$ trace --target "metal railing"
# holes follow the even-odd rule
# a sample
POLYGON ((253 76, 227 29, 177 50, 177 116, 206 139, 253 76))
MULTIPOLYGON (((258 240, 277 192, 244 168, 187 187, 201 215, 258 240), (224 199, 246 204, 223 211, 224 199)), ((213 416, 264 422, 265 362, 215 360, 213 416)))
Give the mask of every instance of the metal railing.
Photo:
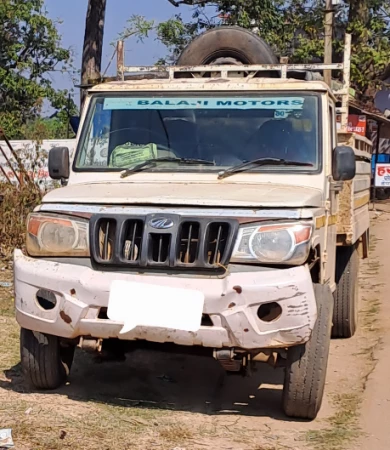
POLYGON ((260 72, 277 72, 282 80, 288 78, 288 74, 294 72, 322 72, 326 70, 343 72, 343 87, 339 90, 333 91, 334 95, 341 101, 341 106, 337 110, 341 115, 341 130, 346 132, 348 124, 348 112, 350 89, 351 45, 351 35, 346 33, 343 63, 327 64, 284 64, 234 65, 183 66, 126 66, 124 61, 125 49, 123 41, 118 41, 117 46, 117 79, 124 82, 126 74, 134 74, 153 73, 156 79, 161 78, 173 80, 180 78, 180 75, 187 74, 194 78, 201 78, 207 75, 212 78, 237 79, 237 76, 249 79, 253 78, 260 72))

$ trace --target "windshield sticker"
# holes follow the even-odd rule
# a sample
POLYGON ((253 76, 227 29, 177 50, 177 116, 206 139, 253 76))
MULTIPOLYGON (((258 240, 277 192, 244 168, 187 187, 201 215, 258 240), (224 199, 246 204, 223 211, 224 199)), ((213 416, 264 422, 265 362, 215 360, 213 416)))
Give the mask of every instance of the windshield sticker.
POLYGON ((175 98, 104 98, 103 110, 157 110, 208 109, 255 109, 284 111, 299 110, 303 109, 305 99, 301 97, 283 97, 249 98, 248 97, 240 98, 236 97, 232 98, 175 98))
POLYGON ((277 109, 279 110, 275 110, 274 117, 276 119, 284 119, 289 117, 289 116, 292 112, 292 110, 281 110, 277 109))

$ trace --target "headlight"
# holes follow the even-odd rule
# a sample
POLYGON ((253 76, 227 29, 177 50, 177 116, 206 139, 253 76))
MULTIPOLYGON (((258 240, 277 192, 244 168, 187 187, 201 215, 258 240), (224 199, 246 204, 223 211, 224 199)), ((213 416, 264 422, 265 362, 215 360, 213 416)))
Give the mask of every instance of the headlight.
POLYGON ((313 230, 312 223, 281 223, 249 225, 240 228, 235 248, 230 262, 258 262, 266 264, 291 264, 296 265, 303 264, 306 260, 309 254, 310 246, 310 242, 313 230))
POLYGON ((26 245, 28 254, 32 256, 50 256, 89 257, 89 225, 87 220, 52 214, 46 214, 32 213, 28 219, 26 245))

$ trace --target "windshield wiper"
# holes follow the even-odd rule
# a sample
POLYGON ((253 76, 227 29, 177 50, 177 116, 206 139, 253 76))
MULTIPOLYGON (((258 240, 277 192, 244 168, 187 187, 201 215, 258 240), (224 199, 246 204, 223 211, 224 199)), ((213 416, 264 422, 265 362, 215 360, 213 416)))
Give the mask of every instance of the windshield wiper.
POLYGON ((160 157, 162 158, 157 158, 149 160, 134 166, 127 169, 121 174, 121 178, 127 177, 144 169, 156 167, 157 164, 160 163, 171 162, 186 165, 215 165, 215 162, 201 159, 182 158, 166 157, 160 157))
POLYGON ((309 167, 313 167, 313 164, 309 163, 305 163, 297 161, 293 161, 276 158, 262 158, 249 161, 222 171, 218 175, 218 179, 223 179, 236 174, 244 171, 249 170, 254 167, 269 166, 292 166, 309 167))

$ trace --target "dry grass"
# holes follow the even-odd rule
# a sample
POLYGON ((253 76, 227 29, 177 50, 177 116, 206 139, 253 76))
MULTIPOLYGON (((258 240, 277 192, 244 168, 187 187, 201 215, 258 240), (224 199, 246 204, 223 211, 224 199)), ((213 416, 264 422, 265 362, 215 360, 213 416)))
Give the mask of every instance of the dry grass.
POLYGON ((0 257, 4 260, 10 260, 14 248, 24 248, 25 240, 26 221, 27 215, 41 202, 41 194, 38 188, 33 185, 25 185, 19 189, 13 185, 7 184, 0 184, 0 194, 4 197, 1 205, 0 224, 1 237, 0 248, 0 257))
POLYGON ((334 415, 327 419, 328 425, 325 429, 307 432, 306 441, 319 450, 344 450, 346 447, 346 443, 354 442, 360 435, 360 431, 357 425, 359 407, 362 397, 358 394, 344 394, 334 397, 334 403, 337 411, 334 415))
POLYGON ((180 443, 194 438, 194 434, 192 430, 191 430, 186 426, 173 424, 166 427, 160 430, 159 434, 162 439, 174 443, 180 443))
MULTIPOLYGON (((146 448, 135 443, 142 442, 145 436, 145 429, 149 428, 151 424, 158 422, 159 411, 137 408, 114 407, 107 405, 84 402, 80 404, 57 394, 44 394, 29 392, 22 382, 19 361, 19 328, 13 317, 13 303, 10 290, 0 288, 0 322, 2 342, 0 356, 0 373, 0 377, 0 425, 11 428, 18 448, 39 449, 48 449, 53 450, 65 448, 80 449, 109 449, 146 448), (11 387, 12 382, 12 389, 8 390, 1 387, 11 387)), ((2 278, 11 278, 8 271, 8 277, 3 274, 2 278)))
MULTIPOLYGON (((379 273, 381 263, 370 258, 361 269, 361 275, 359 279, 360 291, 363 307, 360 313, 360 331, 364 336, 365 346, 361 346, 358 352, 354 353, 353 356, 362 358, 365 363, 365 374, 360 381, 360 385, 356 387, 354 393, 344 393, 333 398, 334 407, 336 412, 326 420, 327 425, 324 429, 309 431, 306 435, 306 441, 317 450, 343 450, 350 447, 362 435, 358 425, 359 411, 367 380, 375 367, 375 351, 380 341, 378 319, 381 304, 380 297, 380 288, 384 286, 374 282, 375 278, 379 273), (368 293, 378 292, 378 298, 374 298, 368 293)), ((378 240, 373 235, 370 240, 370 251, 374 253, 378 240)))
MULTIPOLYGON (((0 337, 1 341, 0 362, 0 372, 16 364, 19 360, 19 349, 18 345, 19 335, 19 328, 16 323, 14 317, 14 305, 12 288, 5 288, 0 286, 0 337)), ((0 265, 0 281, 12 283, 12 273, 8 270, 3 270, 0 265)))
POLYGON ((78 404, 71 400, 55 394, 44 394, 20 393, 11 395, 6 400, 2 399, 0 409, 0 422, 12 428, 15 441, 20 445, 30 449, 48 449, 53 450, 65 448, 78 449, 137 449, 152 448, 155 444, 160 448, 172 448, 171 443, 183 445, 192 437, 192 433, 182 424, 170 424, 163 412, 146 409, 112 406, 90 402, 78 404))
POLYGON ((25 450, 58 450, 62 449, 105 450, 113 449, 118 450, 154 448, 171 450, 176 446, 190 449, 193 437, 203 435, 209 439, 214 437, 214 428, 204 426, 203 430, 191 429, 185 413, 182 418, 179 413, 149 408, 110 405, 103 402, 87 401, 78 401, 67 396, 64 392, 42 393, 32 392, 24 385, 19 364, 19 328, 13 317, 13 305, 9 289, 0 289, 0 322, 2 342, 0 356, 0 423, 2 427, 11 428, 17 448, 25 450))

